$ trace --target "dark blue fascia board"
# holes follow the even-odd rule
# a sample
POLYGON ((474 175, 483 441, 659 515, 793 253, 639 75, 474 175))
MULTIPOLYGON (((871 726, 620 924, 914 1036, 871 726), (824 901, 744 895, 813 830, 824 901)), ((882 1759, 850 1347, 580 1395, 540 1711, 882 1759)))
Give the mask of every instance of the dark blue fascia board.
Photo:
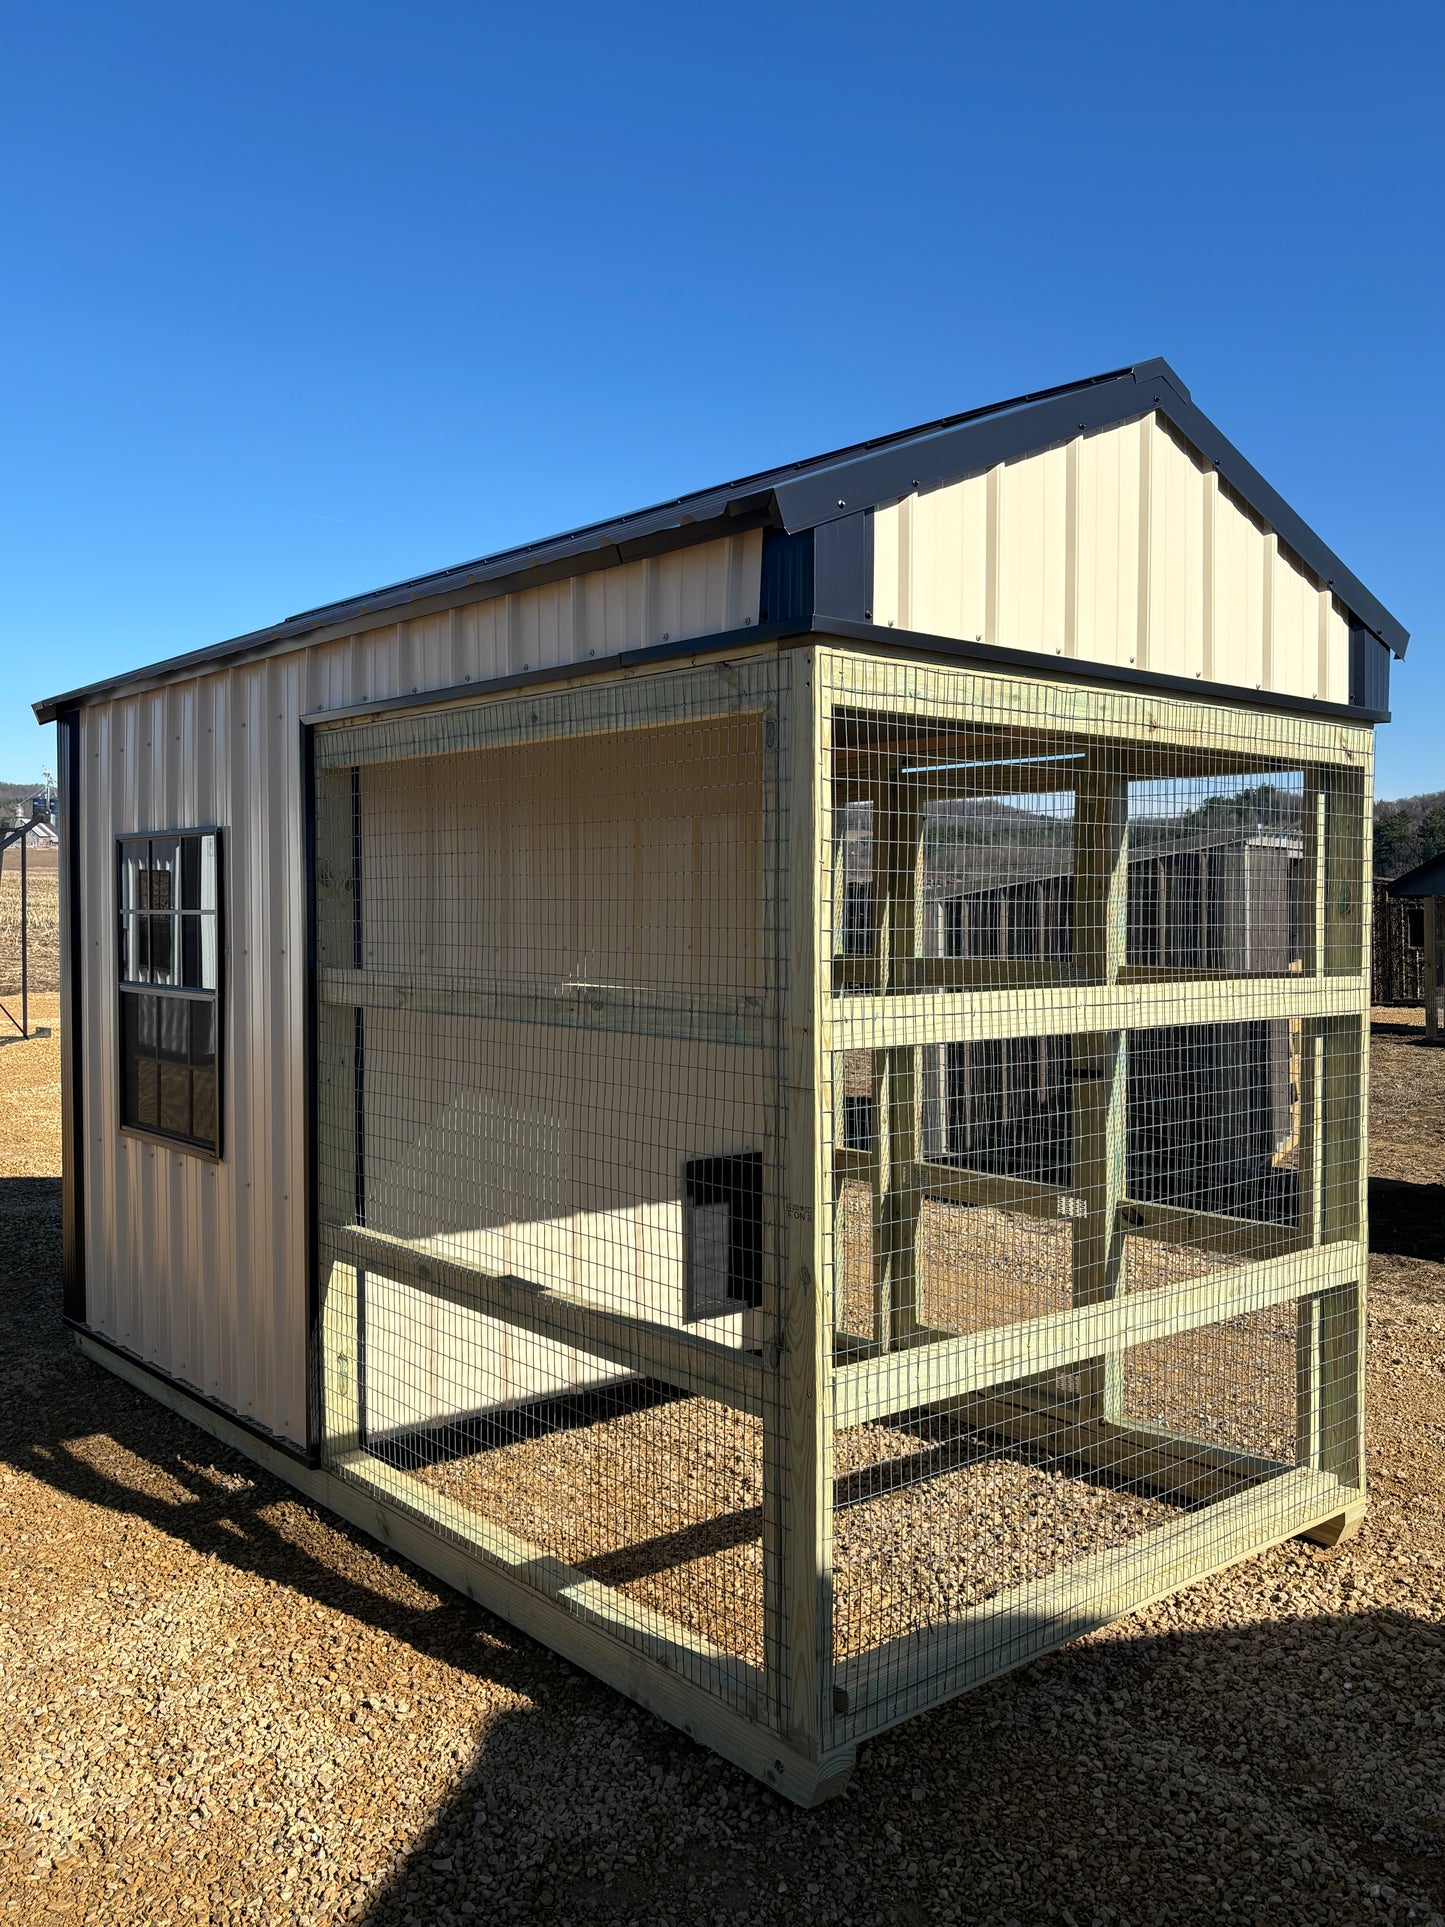
POLYGON ((777 482, 773 491, 782 525, 789 530, 816 525, 971 475, 1141 415, 1161 405, 1167 391, 1184 406, 1180 392, 1160 374, 1141 386, 1135 372, 1165 369, 1162 363, 1147 363, 1084 387, 1052 392, 921 432, 903 443, 846 455, 837 464, 777 482))
POLYGON ((1255 511, 1335 595, 1348 611, 1397 657, 1404 658, 1410 634, 1332 550, 1191 401, 1176 410, 1160 402, 1160 410, 1189 442, 1217 469, 1222 479, 1255 511))
POLYGON ((1072 388, 924 433, 905 443, 846 457, 833 466, 777 483, 773 490, 781 523, 788 530, 814 527, 913 493, 943 485, 1157 410, 1214 466, 1224 481, 1334 593, 1360 625, 1403 658, 1409 633, 1193 403, 1183 382, 1162 360, 1152 360, 1087 387, 1072 388))
POLYGON ((1373 725, 1390 722, 1389 712, 1277 692, 1258 690, 1075 657, 1041 656, 1038 652, 882 626, 818 614, 811 623, 811 632, 823 639, 856 643, 893 654, 916 654, 1022 670, 1031 675, 1148 692, 1174 693, 1194 702, 1221 703, 1373 725))
POLYGON ((1352 624, 1349 634, 1348 688, 1350 705, 1367 709, 1388 710, 1389 704, 1391 653, 1388 647, 1362 626, 1352 624))

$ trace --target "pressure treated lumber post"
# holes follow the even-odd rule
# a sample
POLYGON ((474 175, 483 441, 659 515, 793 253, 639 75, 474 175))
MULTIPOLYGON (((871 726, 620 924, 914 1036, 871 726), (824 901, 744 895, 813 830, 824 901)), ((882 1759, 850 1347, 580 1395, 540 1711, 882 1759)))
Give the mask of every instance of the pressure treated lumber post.
POLYGON ((809 1758, 818 1757, 831 1713, 832 1606, 831 1577, 831 1320, 825 1317, 821 1288, 824 1197, 819 1142, 823 944, 818 896, 824 867, 820 809, 818 691, 814 651, 790 652, 780 660, 779 761, 772 864, 781 1021, 782 1194, 772 1215, 775 1260, 765 1281, 764 1480, 764 1608, 767 1699, 783 1741, 809 1758))
POLYGON ((1325 866, 1323 860, 1325 841, 1325 796, 1321 770, 1314 765, 1305 770, 1301 822, 1303 843, 1301 925, 1302 971, 1307 977, 1322 973, 1325 947, 1325 866))
POLYGON ((1440 938, 1438 918, 1439 898, 1430 895, 1423 900, 1425 1036, 1427 1043, 1438 1044, 1440 1040, 1440 938))
MULTIPOLYGON (((1302 1022, 1298 1124, 1299 1230, 1311 1249, 1321 1244, 1323 1227, 1324 1169, 1324 1036, 1319 1022, 1309 1020, 1302 1022)), ((1319 1426, 1319 1299, 1305 1296, 1297 1305, 1296 1458, 1300 1465, 1317 1465, 1319 1426)), ((1323 887, 1316 894, 1321 918, 1323 911, 1323 887)), ((1306 826, 1312 819, 1307 808, 1306 826)))
POLYGON ((1363 770, 1331 768, 1318 773, 1323 795, 1323 855, 1324 905, 1323 968, 1326 974, 1360 975, 1365 963, 1363 941, 1366 929, 1366 898, 1368 882, 1364 857, 1369 846, 1364 810, 1367 787, 1363 770))
POLYGON ((907 1341, 918 1328, 916 1247, 922 1195, 915 1181, 916 1147, 916 1050, 912 1047, 884 1052, 879 1084, 878 1182, 881 1194, 876 1208, 874 1249, 875 1297, 881 1342, 894 1347, 907 1341))
MULTIPOLYGON (((322 1223, 346 1224, 355 1216, 357 1181, 357 1020, 353 1008, 322 1003, 317 1011, 316 1119, 317 1197, 322 1223)), ((318 970, 354 968, 356 953, 357 861, 353 771, 334 768, 320 771, 316 815, 315 939, 318 970)), ((363 1288, 360 1267, 322 1257, 319 1290, 322 1352, 322 1436, 328 1453, 355 1449, 362 1435, 361 1295, 363 1288)))
MULTIPOLYGON (((1369 1017, 1365 1009, 1353 1015, 1319 1019, 1307 1028, 1301 1082, 1301 1227, 1322 1243, 1351 1242, 1363 1249, 1366 1238, 1366 1105, 1369 1017)), ((1299 1308, 1297 1454, 1303 1463, 1332 1476, 1358 1496, 1348 1509, 1305 1535, 1324 1545, 1334 1544, 1355 1530, 1364 1510, 1364 1266, 1357 1279, 1301 1301, 1299 1308)), ((1359 976, 1365 967, 1369 930, 1368 812, 1370 792, 1368 770, 1331 768, 1313 774, 1318 791, 1315 878, 1315 956, 1321 973, 1359 976)))
MULTIPOLYGON (((874 1203, 874 1292, 877 1341, 890 1345, 904 1343, 917 1329, 917 1238, 922 1199, 914 1179, 917 1145, 917 1049, 911 1046, 887 1050, 879 1070, 877 1186, 874 1203)), ((881 885, 878 961, 880 995, 910 982, 910 968, 915 958, 921 824, 917 786, 901 776, 903 757, 897 758, 875 804, 875 860, 881 885)))
MULTIPOLYGON (((1072 1301, 1077 1307, 1111 1299, 1123 1288, 1124 1238, 1118 1215, 1126 1177, 1126 1032, 1116 1031, 1076 1034, 1072 1041, 1072 1187, 1082 1211, 1072 1228, 1072 1301)), ((1117 985, 1126 955, 1128 779, 1110 769, 1106 750, 1090 751, 1076 791, 1074 830, 1074 959, 1080 975, 1094 982, 1117 985)), ((1113 1354, 1090 1362, 1082 1374, 1081 1398, 1086 1417, 1116 1419, 1122 1404, 1120 1360, 1113 1354)))

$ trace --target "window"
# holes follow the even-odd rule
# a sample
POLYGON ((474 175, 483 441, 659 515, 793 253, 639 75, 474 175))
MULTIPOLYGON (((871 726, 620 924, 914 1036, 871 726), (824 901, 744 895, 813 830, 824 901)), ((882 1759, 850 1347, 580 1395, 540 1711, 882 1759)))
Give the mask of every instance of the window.
POLYGON ((218 1005, 220 958, 219 836, 215 830, 125 837, 119 841, 119 929, 121 1124, 219 1155, 218 1005))

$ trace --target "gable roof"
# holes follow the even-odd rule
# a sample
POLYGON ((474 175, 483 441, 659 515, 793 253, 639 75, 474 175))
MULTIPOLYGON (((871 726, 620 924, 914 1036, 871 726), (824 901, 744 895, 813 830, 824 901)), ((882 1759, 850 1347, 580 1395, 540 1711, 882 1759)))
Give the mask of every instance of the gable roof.
POLYGON ((1041 390, 725 483, 621 516, 302 612, 269 627, 38 702, 34 712, 43 724, 67 709, 113 695, 137 680, 170 679, 269 650, 326 629, 341 635, 352 622, 374 627, 379 616, 398 620, 436 598, 463 599, 468 588, 495 595, 757 527, 797 531, 820 527, 919 490, 933 488, 1156 411, 1209 461, 1228 485, 1335 595, 1357 624, 1403 658, 1409 633, 1193 403, 1186 386, 1163 359, 1152 359, 1056 388, 1041 390))

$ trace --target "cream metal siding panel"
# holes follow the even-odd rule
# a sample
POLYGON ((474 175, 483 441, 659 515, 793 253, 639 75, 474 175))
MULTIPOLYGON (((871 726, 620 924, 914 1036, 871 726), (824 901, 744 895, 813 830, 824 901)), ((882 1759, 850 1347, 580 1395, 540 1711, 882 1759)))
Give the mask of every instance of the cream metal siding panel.
MULTIPOLYGON (((996 632, 985 638, 1003 646, 1036 650, 1048 654, 1062 653, 1065 633, 1066 487, 1067 453, 1062 447, 997 470, 998 528, 995 565, 998 573, 996 632)), ((915 571, 921 558, 915 553, 915 571)))
POLYGON ((1148 619, 1143 664, 1153 670, 1177 676, 1202 677, 1204 670, 1204 475, 1200 461, 1152 417, 1144 426, 1150 440, 1150 487, 1148 525, 1148 570, 1142 593, 1147 597, 1148 619))
POLYGON ((1082 659, 1127 665, 1134 663, 1138 650, 1140 493, 1140 437, 1136 424, 1081 439, 1078 445, 1077 577, 1078 597, 1075 654, 1082 659))
POLYGON ((1319 692, 1321 699, 1343 704, 1349 702, 1349 659, 1350 645, 1348 616, 1328 589, 1320 591, 1319 608, 1319 692))
POLYGON ((762 538, 755 530, 685 550, 230 667, 82 711, 82 877, 87 965, 82 1030, 87 1151, 85 1221, 88 1321, 96 1331, 239 1414, 299 1443, 306 1439, 306 1254, 304 1240, 304 879, 300 747, 303 714, 645 646, 684 633, 715 634, 757 622, 762 538), (219 1164, 119 1133, 114 838, 122 831, 218 824, 224 833, 225 970, 221 1012, 223 1156, 219 1164))
POLYGON ((301 671, 294 657, 173 685, 84 715, 92 791, 84 797, 86 907, 93 972, 86 984, 87 1265, 89 1322, 95 1329, 176 1378, 285 1436, 305 1435, 305 1312, 302 1187, 300 1050, 303 986, 287 959, 298 958, 304 884, 300 864, 299 732, 301 671), (219 1164, 116 1132, 119 1114, 114 887, 116 834, 207 823, 222 827, 227 954, 221 1015, 223 1159, 219 1164))
POLYGON ((933 632, 983 638, 987 619, 988 477, 976 477, 952 489, 934 491, 918 500, 915 513, 923 550, 934 558, 933 566, 915 597, 914 627, 933 632))
POLYGON ((1249 688, 1262 685, 1264 648, 1264 541, 1258 526, 1224 489, 1219 490, 1215 519, 1214 565, 1214 681, 1249 688))
POLYGON ((1312 577, 1307 576, 1288 554, 1276 551, 1274 558, 1273 673, 1270 686, 1279 691, 1315 698, 1321 695, 1319 666, 1320 590, 1312 577))
POLYGON ((1348 622, 1329 594, 1224 487, 1208 463, 1156 415, 1150 415, 880 508, 874 514, 874 620, 884 626, 1151 670, 1184 678, 1341 702, 1348 701, 1348 622))

